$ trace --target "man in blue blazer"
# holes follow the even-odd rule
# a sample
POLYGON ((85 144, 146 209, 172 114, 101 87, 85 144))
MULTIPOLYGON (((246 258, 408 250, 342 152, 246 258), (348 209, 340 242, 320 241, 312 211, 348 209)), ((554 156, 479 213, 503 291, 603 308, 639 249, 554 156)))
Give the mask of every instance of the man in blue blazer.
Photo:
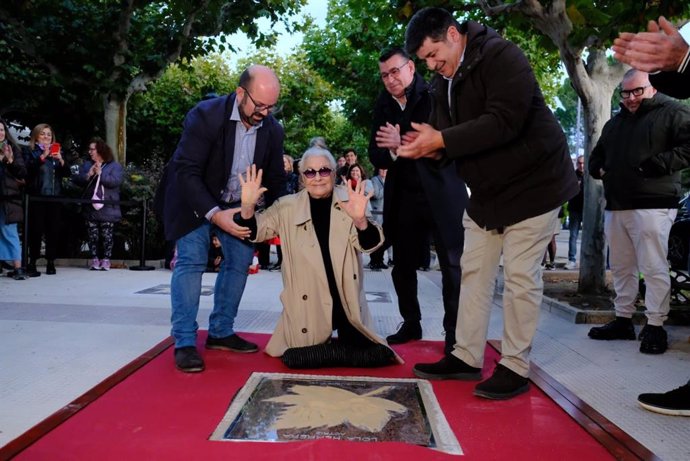
POLYGON ((283 167, 283 129, 272 114, 276 109, 281 85, 274 71, 264 66, 252 65, 241 74, 238 88, 232 94, 200 102, 186 116, 182 135, 169 167, 164 200, 164 224, 166 239, 176 242, 177 260, 171 280, 172 334, 175 340, 175 366, 183 372, 201 372, 205 363, 196 349, 197 317, 202 278, 205 269, 212 231, 220 239, 224 256, 215 284, 213 309, 209 319, 209 328, 206 348, 246 353, 258 351, 258 347, 235 334, 233 327, 254 251, 253 245, 244 240, 250 230, 234 223, 233 216, 239 209, 241 189, 238 177, 251 163, 263 170, 263 184, 267 189, 265 207, 285 192, 285 175, 283 167))

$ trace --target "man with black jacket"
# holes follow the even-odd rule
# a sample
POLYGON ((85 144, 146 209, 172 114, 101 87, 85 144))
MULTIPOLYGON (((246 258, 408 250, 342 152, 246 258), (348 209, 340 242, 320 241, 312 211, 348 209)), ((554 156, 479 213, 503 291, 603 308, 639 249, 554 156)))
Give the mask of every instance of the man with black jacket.
POLYGON ((616 319, 600 327, 590 329, 589 337, 596 340, 637 339, 631 319, 636 309, 635 302, 638 292, 638 273, 642 273, 646 284, 645 301, 647 323, 640 333, 640 353, 661 354, 667 350, 667 335, 663 327, 670 308, 670 281, 667 258, 669 233, 675 218, 681 193, 680 170, 690 166, 690 109, 656 91, 650 83, 647 73, 632 69, 626 73, 621 84, 621 111, 604 125, 600 138, 589 159, 589 172, 592 177, 603 180, 606 200, 605 231, 610 251, 610 262, 616 296, 615 303, 616 319))
POLYGON ((577 193, 578 188, 564 133, 546 104, 526 57, 518 47, 500 37, 494 30, 472 21, 460 25, 447 10, 425 7, 413 16, 406 31, 406 49, 426 62, 428 67, 438 73, 431 84, 435 100, 429 124, 412 124, 413 131, 405 135, 398 155, 411 158, 428 157, 454 163, 458 174, 469 186, 471 194, 463 220, 465 245, 461 262, 462 275, 455 348, 437 363, 415 365, 414 374, 429 379, 480 380, 496 277, 502 256, 505 278, 503 301, 504 334, 502 344, 502 357, 492 376, 475 387, 474 395, 492 399, 507 399, 528 391, 529 355, 543 295, 540 263, 557 223, 560 206, 577 193))
POLYGON ((380 74, 385 90, 380 93, 374 109, 372 131, 368 150, 371 162, 375 167, 388 170, 384 188, 384 213, 383 226, 386 240, 392 244, 395 261, 392 271, 392 277, 403 322, 398 332, 387 337, 388 344, 399 344, 422 338, 421 318, 416 270, 419 264, 417 248, 427 235, 432 234, 442 273, 442 286, 446 348, 449 352, 454 345, 460 283, 460 259, 464 242, 461 221, 467 200, 466 186, 450 165, 440 169, 431 159, 414 160, 398 157, 396 153, 403 135, 410 131, 412 122, 427 122, 431 108, 431 98, 427 84, 415 70, 414 63, 402 48, 395 47, 383 52, 379 59, 380 74))
MULTIPOLYGON (((659 21, 649 21, 648 30, 636 34, 623 31, 614 42, 614 57, 620 61, 646 72, 655 72, 650 77, 650 83, 661 92, 677 98, 690 98, 690 24, 687 24, 679 30, 663 17, 659 17, 659 21)), ((690 379, 686 384, 665 393, 643 393, 638 396, 638 403, 645 409, 663 414, 671 415, 690 416, 690 379)))

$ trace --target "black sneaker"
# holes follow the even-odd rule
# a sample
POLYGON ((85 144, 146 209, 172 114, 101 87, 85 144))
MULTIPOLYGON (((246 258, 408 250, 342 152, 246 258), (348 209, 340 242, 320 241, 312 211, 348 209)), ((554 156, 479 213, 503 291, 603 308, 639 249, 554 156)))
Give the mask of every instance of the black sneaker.
POLYGON ((588 334, 590 338, 598 340, 616 340, 620 339, 633 340, 637 339, 631 319, 620 317, 616 317, 614 320, 602 326, 591 328, 588 334))
POLYGON ((54 262, 49 260, 47 263, 46 270, 46 274, 49 275, 54 275, 56 274, 56 270, 54 262))
POLYGON ((257 352, 259 349, 257 345, 243 339, 236 334, 235 334, 222 338, 214 338, 208 335, 205 347, 209 349, 223 350, 241 353, 248 353, 257 352))
POLYGON ((667 349, 667 334, 663 327, 659 326, 646 325, 643 330, 644 334, 641 334, 640 352, 647 354, 663 354, 667 349))
POLYGON ((682 416, 690 416, 690 381, 688 383, 674 390, 664 393, 647 393, 638 395, 638 403, 644 408, 650 411, 667 415, 682 416))
POLYGON ((28 276, 23 268, 18 268, 13 271, 12 270, 11 276, 8 272, 8 277, 10 277, 14 279, 15 280, 25 280, 29 278, 29 276, 28 276))
POLYGON ((37 271, 35 264, 28 264, 26 268, 26 272, 28 276, 32 278, 41 276, 41 273, 37 271))
POLYGON ((174 354, 176 368, 181 371, 187 373, 194 373, 203 371, 205 367, 203 360, 194 346, 184 347, 175 349, 174 354))
POLYGON ((470 366, 460 359, 452 355, 446 355, 439 361, 435 363, 424 363, 416 364, 413 369, 413 373, 418 377, 425 379, 436 380, 453 379, 457 380, 474 381, 481 380, 481 368, 476 368, 470 366))
POLYGON ((509 399, 526 392, 529 390, 529 380, 506 367, 498 363, 491 377, 477 385, 474 391, 474 395, 488 399, 499 400, 504 400, 509 399))
POLYGON ((418 340, 422 338, 422 330, 421 326, 419 322, 403 322, 399 330, 394 335, 389 335, 386 339, 389 344, 401 344, 406 343, 412 340, 418 340))

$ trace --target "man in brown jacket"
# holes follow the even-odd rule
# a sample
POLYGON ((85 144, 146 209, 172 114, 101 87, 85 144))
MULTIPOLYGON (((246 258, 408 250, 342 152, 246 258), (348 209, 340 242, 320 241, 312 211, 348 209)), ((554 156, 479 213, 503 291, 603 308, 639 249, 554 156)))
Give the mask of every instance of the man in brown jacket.
POLYGON ((505 278, 503 301, 504 327, 502 358, 491 377, 475 387, 475 395, 492 399, 507 399, 528 391, 529 354, 543 294, 540 262, 557 223, 560 206, 579 191, 563 132, 545 102, 527 59, 518 47, 502 38, 492 29, 471 21, 460 25, 447 10, 426 7, 415 14, 406 31, 406 50, 425 61, 428 67, 439 74, 431 83, 435 101, 429 124, 411 124, 415 132, 407 133, 397 155, 410 158, 428 157, 455 163, 458 174, 470 188, 471 194, 463 220, 465 245, 461 262, 462 280, 454 350, 437 363, 415 365, 416 376, 429 379, 480 380, 496 275, 502 255, 505 278))

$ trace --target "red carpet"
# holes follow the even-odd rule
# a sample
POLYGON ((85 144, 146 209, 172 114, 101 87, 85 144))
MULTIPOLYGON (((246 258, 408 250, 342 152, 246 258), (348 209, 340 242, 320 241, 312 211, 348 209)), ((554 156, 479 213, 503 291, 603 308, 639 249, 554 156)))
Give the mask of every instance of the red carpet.
MULTIPOLYGON (((610 453, 533 384, 529 393, 501 403, 472 396, 474 382, 433 381, 434 392, 465 453, 464 457, 443 454, 428 448, 401 443, 369 443, 325 440, 281 443, 259 442, 212 442, 207 440, 223 416, 234 395, 253 371, 290 373, 279 360, 261 353, 244 355, 217 351, 202 351, 206 361, 206 371, 198 374, 184 374, 174 368, 172 349, 169 348, 100 397, 17 455, 16 460, 124 460, 128 461, 149 460, 300 460, 448 460, 455 459, 478 460, 594 460, 613 459, 610 453)), ((437 360, 441 355, 443 343, 423 341, 395 347, 407 364, 377 369, 341 369, 307 370, 306 374, 327 374, 411 378, 411 367, 418 362, 437 360)), ((488 346, 483 376, 488 376, 498 354, 488 346)), ((246 334, 246 338, 265 346, 268 335, 246 334)))

